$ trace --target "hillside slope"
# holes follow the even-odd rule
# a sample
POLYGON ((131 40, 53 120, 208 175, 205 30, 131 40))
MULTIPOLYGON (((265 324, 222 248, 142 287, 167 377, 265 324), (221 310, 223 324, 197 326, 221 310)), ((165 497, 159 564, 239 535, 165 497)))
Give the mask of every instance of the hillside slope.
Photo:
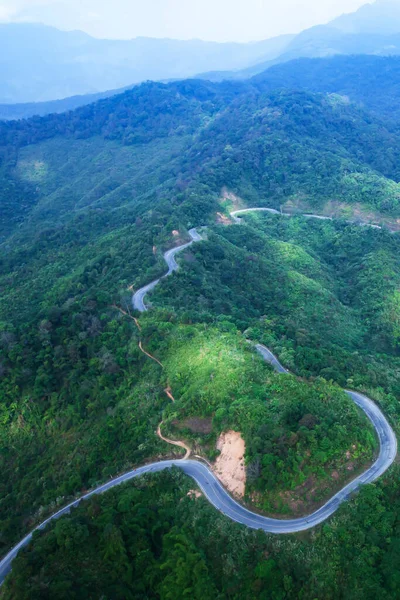
MULTIPOLYGON (((301 91, 264 92, 251 83, 184 81, 169 84, 149 83, 69 113, 0 124, 1 183, 5 201, 1 206, 0 319, 0 446, 1 550, 5 551, 25 531, 76 494, 138 464, 169 456, 180 456, 181 449, 166 443, 155 434, 162 421, 165 438, 182 440, 211 462, 217 457, 216 442, 221 432, 239 431, 245 441, 246 501, 266 512, 284 515, 307 510, 372 460, 375 442, 362 417, 337 384, 366 391, 378 401, 397 429, 400 414, 396 397, 400 393, 399 236, 380 229, 298 218, 248 216, 246 225, 233 224, 228 213, 232 205, 260 204, 278 207, 289 200, 307 202, 320 211, 329 200, 368 208, 395 221, 400 212, 398 126, 338 98, 301 91), (206 239, 180 256, 181 270, 164 281, 151 298, 153 309, 144 315, 132 314, 131 293, 164 272, 163 251, 186 240, 188 228, 208 224, 206 239), (252 350, 246 339, 268 343, 300 378, 276 375, 252 350)), ((157 575, 140 588, 143 569, 129 572, 118 597, 158 594, 157 575)), ((120 534, 104 522, 105 559, 121 571, 120 534)), ((32 566, 33 581, 16 570, 18 586, 15 598, 40 597, 45 569, 38 578, 32 566)), ((49 542, 57 564, 58 548, 75 546, 72 539, 80 539, 83 555, 89 539, 63 531, 65 520, 49 542)), ((73 573, 71 555, 46 588, 49 598, 65 592, 59 573, 73 573)), ((382 506, 388 503, 394 488, 391 473, 382 485, 382 506)), ((151 530, 156 554, 161 551, 157 522, 151 530)), ((138 527, 147 529, 147 507, 140 509, 138 527)), ((167 501, 168 477, 158 492, 160 503, 167 501)), ((85 570, 90 580, 98 566, 93 562, 85 570)), ((215 574, 215 567, 208 556, 205 567, 215 574)), ((182 573, 176 565, 170 567, 174 578, 182 573)), ((179 579, 177 596, 188 586, 179 579)), ((386 540, 392 532, 392 525, 384 527, 386 540)), ((94 508, 93 524, 102 513, 94 508)), ((332 583, 322 580, 327 591, 332 583)))
POLYGON ((400 119, 399 105, 400 95, 400 57, 352 56, 336 56, 329 58, 299 59, 282 64, 276 65, 252 78, 251 82, 259 88, 265 91, 269 91, 283 88, 291 90, 305 90, 313 92, 330 93, 336 93, 348 98, 351 102, 358 103, 381 117, 396 120, 400 119))
MULTIPOLYGON (((143 192, 149 196, 153 187, 159 195, 169 178, 172 184, 167 194, 184 199, 194 185, 206 185, 215 198, 224 185, 254 201, 266 203, 276 208, 286 201, 302 198, 321 208, 327 201, 334 199, 349 205, 356 203, 382 214, 395 216, 399 213, 398 188, 400 147, 396 125, 377 118, 340 98, 289 91, 266 93, 262 91, 264 84, 229 83, 215 84, 193 80, 169 84, 145 84, 122 94, 79 109, 74 112, 13 123, 0 124, 0 151, 3 155, 2 171, 6 193, 2 211, 2 236, 6 235, 28 217, 41 228, 45 225, 49 205, 54 216, 72 217, 71 208, 89 208, 94 202, 100 209, 103 196, 111 194, 108 202, 132 205, 133 193, 140 198, 130 179, 130 172, 147 180, 152 177, 152 168, 139 169, 133 162, 127 172, 117 159, 100 167, 95 152, 114 148, 113 153, 145 152, 150 161, 159 161, 155 148, 162 140, 166 149, 159 177, 152 185, 143 185, 143 192), (14 202, 15 193, 23 195, 24 201, 14 202)), ((199 209, 197 219, 203 218, 199 209)))

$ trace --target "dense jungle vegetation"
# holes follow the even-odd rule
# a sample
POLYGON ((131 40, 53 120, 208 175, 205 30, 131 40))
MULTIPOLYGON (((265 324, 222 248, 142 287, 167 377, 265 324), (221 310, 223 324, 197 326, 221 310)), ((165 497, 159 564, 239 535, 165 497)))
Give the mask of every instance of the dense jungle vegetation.
POLYGON ((398 121, 400 117, 398 99, 400 91, 400 60, 398 56, 388 56, 364 55, 360 54, 352 56, 338 55, 327 58, 301 58, 276 65, 253 78, 252 83, 264 91, 279 89, 302 90, 335 94, 340 94, 352 102, 356 102, 366 107, 374 113, 392 120, 398 121))
MULTIPOLYGON (((246 442, 247 500, 268 513, 290 514, 288 494, 300 500, 305 511, 322 500, 372 458, 377 445, 369 424, 338 386, 364 390, 379 403, 396 428, 400 419, 399 296, 400 271, 398 234, 337 221, 325 222, 248 214, 241 225, 215 225, 231 208, 220 192, 226 186, 242 204, 278 207, 288 199, 305 198, 317 211, 333 198, 371 208, 395 220, 400 210, 399 138, 396 124, 336 97, 287 90, 265 92, 252 83, 212 83, 192 81, 169 84, 145 84, 124 94, 69 113, 0 124, 1 236, 0 289, 0 546, 2 554, 29 529, 69 499, 113 475, 150 460, 181 454, 154 435, 161 418, 171 436, 183 438, 212 461, 217 435, 229 427, 241 431, 246 442), (203 240, 181 256, 181 269, 152 293, 153 309, 140 317, 140 333, 129 313, 132 291, 166 270, 161 252, 186 238, 187 228, 207 224, 203 240), (296 376, 279 376, 252 351, 247 339, 267 344, 296 376), (187 426, 189 416, 206 419, 210 426, 203 434, 187 426), (138 339, 164 366, 150 360, 138 349, 138 339), (170 385, 176 401, 173 405, 163 390, 170 385)), ((179 473, 161 474, 108 493, 52 525, 18 558, 1 594, 8 598, 185 598, 377 598, 396 598, 399 547, 396 467, 380 483, 365 489, 329 522, 311 533, 284 538, 261 535, 228 522, 203 500, 186 496, 193 484, 179 473)))
POLYGON ((191 598, 210 600, 219 599, 250 600, 257 598, 264 600, 302 599, 391 600, 398 597, 399 575, 397 567, 400 550, 398 540, 400 502, 399 485, 399 470, 397 466, 390 477, 375 485, 363 488, 354 500, 341 507, 336 516, 310 534, 295 536, 274 536, 244 528, 225 518, 202 498, 196 499, 190 493, 192 483, 177 470, 150 476, 95 498, 55 524, 49 531, 35 535, 35 542, 15 559, 12 576, 2 593, 5 599, 41 600, 57 598, 68 600, 106 597, 124 600, 191 598))

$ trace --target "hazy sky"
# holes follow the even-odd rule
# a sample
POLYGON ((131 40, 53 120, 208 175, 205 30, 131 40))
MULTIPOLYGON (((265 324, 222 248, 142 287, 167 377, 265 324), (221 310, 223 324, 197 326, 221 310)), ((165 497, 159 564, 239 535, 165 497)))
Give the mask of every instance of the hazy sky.
POLYGON ((169 37, 184 39, 197 38, 220 41, 246 41, 263 39, 284 33, 295 33, 313 25, 325 22, 345 12, 353 12, 367 0, 0 0, 0 21, 38 21, 64 29, 81 29, 97 37, 130 38, 138 36, 169 37))

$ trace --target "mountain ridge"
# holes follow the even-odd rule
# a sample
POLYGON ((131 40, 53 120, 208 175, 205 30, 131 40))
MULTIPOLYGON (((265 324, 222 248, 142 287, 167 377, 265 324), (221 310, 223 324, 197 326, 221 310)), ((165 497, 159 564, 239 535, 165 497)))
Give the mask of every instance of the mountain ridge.
MULTIPOLYGON (((46 517, 102 483, 144 464, 179 457, 182 449, 164 442, 177 439, 214 464, 221 434, 237 432, 244 444, 237 458, 246 475, 245 502, 270 515, 310 514, 324 495, 339 488, 372 459, 377 441, 342 388, 361 391, 375 400, 400 432, 400 237, 383 227, 354 226, 349 211, 374 210, 378 218, 400 222, 400 124, 388 114, 396 101, 398 76, 386 79, 391 101, 377 111, 380 100, 372 80, 358 82, 353 75, 369 69, 348 56, 342 65, 335 59, 305 63, 303 69, 288 63, 260 80, 213 83, 202 80, 142 83, 125 92, 64 113, 0 123, 0 423, 0 553, 4 553, 46 517), (178 270, 152 290, 152 311, 132 312, 132 295, 165 273, 164 252, 183 247, 178 270), (342 206, 335 219, 287 218, 287 204, 298 210, 306 204, 317 214, 335 201, 342 206), (253 352, 249 341, 271 349, 297 377, 276 373, 253 352), (229 215, 242 207, 274 207, 274 212, 247 213, 241 225, 233 223, 229 215), (186 247, 192 226, 207 225, 203 241, 186 247), (154 434, 163 422, 163 437, 154 434)), ((145 485, 135 483, 92 500, 34 535, 32 542, 17 558, 1 592, 6 599, 47 598, 184 598, 189 592, 195 600, 314 598, 391 599, 398 589, 399 537, 399 467, 395 464, 376 485, 366 487, 311 537, 272 540, 263 534, 242 529, 206 504, 181 474, 148 475, 145 485)), ((375 59, 376 87, 380 87, 379 60, 375 59)), ((397 72, 396 60, 386 73, 397 72)))
POLYGON ((38 24, 12 24, 0 24, 0 53, 8 59, 0 64, 1 89, 0 103, 6 104, 39 101, 48 101, 80 94, 88 94, 126 87, 147 80, 163 80, 189 77, 214 65, 218 68, 234 68, 248 65, 266 54, 271 57, 277 55, 291 36, 283 36, 249 44, 205 42, 198 40, 185 41, 181 40, 148 38, 143 37, 125 41, 97 39, 79 31, 66 32, 38 24))
MULTIPOLYGON (((362 6, 358 11, 342 15, 325 25, 316 25, 295 35, 283 35, 261 41, 245 43, 224 43, 139 37, 128 40, 96 39, 80 31, 67 32, 39 24, 0 24, 0 52, 8 55, 8 65, 0 64, 0 73, 3 83, 0 99, 0 117, 9 118, 31 117, 36 107, 14 107, 8 105, 19 103, 42 102, 79 95, 103 93, 108 90, 119 90, 147 80, 170 80, 194 77, 218 81, 225 79, 247 79, 276 64, 302 57, 328 57, 339 54, 400 55, 400 5, 391 0, 378 0, 374 3, 362 6)), ((74 108, 78 105, 73 98, 61 106, 74 108)), ((38 106, 37 110, 42 114, 54 107, 38 106)))
POLYGON ((247 79, 277 64, 300 58, 320 58, 335 55, 372 54, 386 56, 400 54, 400 4, 394 0, 377 0, 373 3, 364 5, 358 10, 353 13, 344 14, 324 25, 316 25, 302 31, 293 38, 278 56, 242 69, 236 69, 235 71, 218 73, 214 71, 202 74, 203 77, 215 81, 219 81, 223 79, 247 79), (370 25, 366 28, 364 14, 370 17, 367 21, 370 25))

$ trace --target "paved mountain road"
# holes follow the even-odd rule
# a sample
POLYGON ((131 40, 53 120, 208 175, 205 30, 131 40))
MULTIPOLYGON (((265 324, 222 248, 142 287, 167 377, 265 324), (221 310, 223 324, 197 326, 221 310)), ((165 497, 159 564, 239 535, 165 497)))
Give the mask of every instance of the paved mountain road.
POLYGON ((201 237, 195 228, 188 231, 192 241, 182 245, 171 249, 164 253, 164 258, 168 268, 168 272, 164 275, 141 288, 133 295, 132 302, 133 308, 141 312, 148 310, 144 302, 144 298, 148 292, 154 289, 161 279, 165 278, 178 269, 178 265, 175 259, 176 254, 182 251, 193 244, 196 241, 201 241, 201 237))
POLYGON ((270 363, 276 371, 280 373, 289 374, 288 370, 284 368, 276 357, 267 347, 261 344, 256 344, 255 347, 258 353, 263 357, 265 361, 270 363))
MULTIPOLYGON (((397 440, 394 432, 383 413, 375 403, 364 395, 354 391, 345 390, 351 398, 364 412, 373 425, 379 439, 380 449, 378 457, 371 467, 344 487, 319 509, 310 515, 296 519, 280 520, 262 516, 250 511, 234 500, 227 492, 207 465, 198 461, 181 459, 157 462, 137 468, 102 485, 68 505, 51 516, 38 526, 34 531, 42 529, 51 521, 69 513, 72 507, 76 507, 81 501, 89 498, 93 495, 102 493, 122 483, 144 474, 160 471, 174 466, 178 467, 195 480, 209 501, 220 511, 232 520, 254 529, 260 529, 272 533, 292 533, 302 531, 313 527, 324 521, 336 511, 340 504, 349 498, 350 494, 366 483, 372 483, 388 469, 395 459, 397 452, 397 440)), ((169 271, 163 276, 137 291, 132 300, 134 308, 141 312, 147 311, 144 301, 145 295, 155 287, 160 280, 179 268, 175 260, 176 254, 188 247, 194 242, 202 239, 196 230, 192 228, 189 232, 192 241, 167 251, 164 255, 169 271)), ((6 555, 0 563, 0 585, 11 569, 12 562, 19 550, 28 544, 32 537, 32 531, 6 555)), ((263 358, 273 366, 275 370, 281 373, 289 373, 270 350, 261 344, 256 344, 256 349, 263 358)), ((250 212, 251 208, 233 213, 233 217, 240 212, 250 212)), ((276 212, 272 209, 252 209, 276 212)))
MULTIPOLYGON (((271 214, 275 214, 280 215, 286 217, 303 216, 304 218, 333 221, 333 217, 332 217, 310 213, 302 213, 301 215, 294 213, 288 213, 279 211, 275 209, 267 208, 263 207, 254 208, 240 209, 230 213, 233 220, 237 223, 241 222, 240 216, 236 216, 251 212, 267 212, 271 214)), ((354 222, 351 224, 355 225, 374 228, 375 229, 382 229, 382 227, 378 225, 370 223, 358 223, 354 222)))

